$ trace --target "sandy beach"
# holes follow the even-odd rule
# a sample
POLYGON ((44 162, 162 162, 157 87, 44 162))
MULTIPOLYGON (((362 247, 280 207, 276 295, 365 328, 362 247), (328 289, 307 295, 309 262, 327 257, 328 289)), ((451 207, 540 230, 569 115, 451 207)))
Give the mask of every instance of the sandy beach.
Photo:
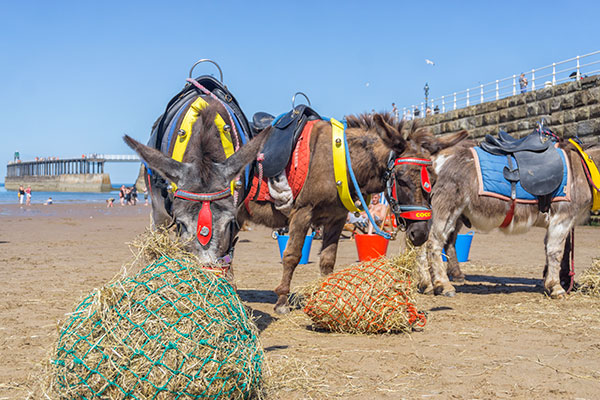
MULTIPOLYGON (((383 398, 481 399, 494 398, 595 399, 600 391, 600 300, 574 294, 563 300, 551 300, 542 293, 541 278, 544 262, 543 230, 535 229, 526 235, 506 236, 499 233, 475 234, 469 262, 462 264, 468 281, 457 285, 457 297, 451 298, 417 295, 417 307, 428 312, 429 318, 424 330, 407 335, 347 335, 313 331, 308 318, 299 309, 284 317, 274 314, 275 296, 272 291, 281 279, 281 266, 277 245, 268 229, 251 225, 252 230, 241 232, 235 255, 235 273, 238 292, 245 304, 252 309, 261 333, 261 341, 274 371, 285 365, 293 365, 295 373, 270 394, 272 398, 342 398, 346 399, 383 398)), ((17 204, 0 206, 0 357, 0 399, 26 398, 35 387, 42 371, 41 363, 57 338, 57 324, 84 295, 108 282, 132 256, 127 244, 150 225, 150 208, 142 205, 108 208, 103 204, 56 204, 49 206, 37 205, 20 208, 17 204)), ((600 253, 600 228, 581 226, 576 229, 576 269, 578 276, 600 253)), ((317 240, 313 246, 309 264, 298 266, 292 284, 297 287, 318 278, 318 253, 320 244, 317 240)), ((354 241, 341 240, 336 270, 357 260, 354 241)), ((399 240, 391 243, 389 254, 399 251, 399 240)))

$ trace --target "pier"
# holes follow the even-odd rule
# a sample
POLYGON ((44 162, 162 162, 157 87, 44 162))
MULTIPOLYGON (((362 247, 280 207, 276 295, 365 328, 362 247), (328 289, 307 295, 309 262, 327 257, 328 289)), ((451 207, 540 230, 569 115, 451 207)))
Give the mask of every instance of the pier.
POLYGON ((22 161, 18 159, 8 163, 5 184, 6 190, 17 190, 20 185, 31 186, 33 190, 42 191, 89 192, 99 192, 110 191, 112 188, 109 175, 103 171, 106 162, 133 162, 140 163, 138 155, 110 155, 92 154, 78 158, 60 159, 56 158, 38 159, 31 161, 22 161))

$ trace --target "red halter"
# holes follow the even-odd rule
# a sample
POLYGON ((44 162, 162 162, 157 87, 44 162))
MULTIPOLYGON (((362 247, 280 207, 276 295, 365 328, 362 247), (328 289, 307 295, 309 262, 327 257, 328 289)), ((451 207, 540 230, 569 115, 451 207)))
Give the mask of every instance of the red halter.
POLYGON ((421 183, 423 188, 427 193, 431 193, 431 184, 428 172, 426 167, 432 165, 432 161, 426 159, 411 157, 405 157, 401 158, 397 158, 394 163, 394 166, 401 165, 421 165, 421 183))
POLYGON ((432 164, 431 160, 413 157, 400 157, 402 158, 391 159, 388 165, 388 171, 386 181, 386 195, 394 213, 399 224, 401 220, 412 220, 423 221, 431 219, 432 213, 429 207, 414 205, 401 205, 397 203, 397 200, 395 187, 396 183, 392 172, 393 168, 398 165, 414 165, 421 166, 420 175, 422 188, 427 193, 431 193, 431 183, 427 169, 432 164))
POLYGON ((195 193, 186 191, 179 189, 174 192, 174 197, 196 202, 201 202, 202 205, 198 215, 197 228, 197 238, 201 245, 206 246, 212 238, 212 212, 210 208, 210 202, 216 200, 222 199, 231 195, 231 188, 226 188, 228 189, 213 193, 195 193))

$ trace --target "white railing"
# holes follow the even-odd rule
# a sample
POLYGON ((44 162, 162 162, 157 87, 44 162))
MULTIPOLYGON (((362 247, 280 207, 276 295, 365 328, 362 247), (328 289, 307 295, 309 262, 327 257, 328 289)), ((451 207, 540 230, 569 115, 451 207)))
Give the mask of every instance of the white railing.
POLYGON ((131 162, 140 161, 140 159, 138 155, 120 155, 100 154, 90 154, 89 153, 88 158, 103 159, 106 161, 115 162, 131 162))
POLYGON ((421 118, 434 113, 441 113, 482 103, 497 100, 529 91, 534 91, 566 82, 578 80, 584 77, 600 74, 600 50, 585 55, 554 63, 550 65, 524 72, 523 76, 526 80, 526 86, 522 87, 519 75, 515 75, 454 93, 436 98, 428 99, 426 105, 424 101, 402 109, 402 116, 409 119, 416 118, 421 118))

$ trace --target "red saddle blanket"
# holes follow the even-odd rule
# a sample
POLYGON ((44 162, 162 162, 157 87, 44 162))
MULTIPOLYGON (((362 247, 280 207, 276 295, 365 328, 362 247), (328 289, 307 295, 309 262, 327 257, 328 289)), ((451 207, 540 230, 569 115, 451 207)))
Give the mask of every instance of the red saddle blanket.
MULTIPOLYGON (((285 170, 287 179, 293 194, 294 199, 298 196, 304 185, 308 173, 310 160, 310 141, 313 125, 320 120, 314 120, 307 122, 293 150, 285 170)), ((263 178, 259 182, 259 178, 256 174, 253 178, 252 186, 244 202, 247 210, 250 212, 248 205, 250 201, 272 201, 269 191, 267 178, 263 178)))

